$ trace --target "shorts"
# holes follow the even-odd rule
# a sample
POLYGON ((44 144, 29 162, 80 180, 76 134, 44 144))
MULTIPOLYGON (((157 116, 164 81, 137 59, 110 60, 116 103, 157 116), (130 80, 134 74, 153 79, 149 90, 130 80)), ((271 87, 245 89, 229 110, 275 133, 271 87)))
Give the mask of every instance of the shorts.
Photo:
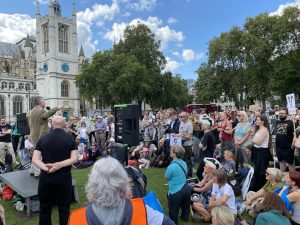
POLYGON ((293 164, 294 162, 294 152, 291 148, 281 149, 277 148, 276 151, 276 155, 278 159, 279 163, 281 161, 285 161, 289 164, 293 164))

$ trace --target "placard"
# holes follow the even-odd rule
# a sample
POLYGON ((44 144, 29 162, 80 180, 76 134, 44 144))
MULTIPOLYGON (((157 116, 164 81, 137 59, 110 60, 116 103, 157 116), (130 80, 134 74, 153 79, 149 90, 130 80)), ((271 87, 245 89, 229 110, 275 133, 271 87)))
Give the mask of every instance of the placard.
POLYGON ((181 137, 177 137, 177 136, 170 135, 170 147, 171 147, 175 144, 183 145, 182 144, 181 137))
POLYGON ((287 102, 287 106, 289 114, 291 115, 296 114, 296 107, 295 94, 293 93, 291 94, 286 95, 287 102))

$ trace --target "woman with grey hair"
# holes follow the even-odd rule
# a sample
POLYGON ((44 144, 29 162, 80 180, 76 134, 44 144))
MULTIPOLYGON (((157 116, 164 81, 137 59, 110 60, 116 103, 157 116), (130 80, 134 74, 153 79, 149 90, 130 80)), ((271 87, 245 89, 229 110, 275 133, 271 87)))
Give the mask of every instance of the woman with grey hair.
POLYGON ((185 153, 185 149, 181 145, 175 144, 171 147, 171 152, 170 156, 171 156, 173 160, 166 170, 165 176, 168 181, 169 190, 168 191, 168 198, 169 214, 171 219, 178 225, 178 218, 179 210, 181 207, 181 220, 187 221, 189 217, 190 207, 190 201, 191 191, 186 181, 187 170, 187 165, 182 159, 185 153))
POLYGON ((175 223, 161 213, 144 204, 143 199, 141 198, 130 199, 131 194, 128 175, 120 163, 116 159, 109 157, 98 160, 94 165, 86 186, 87 197, 90 204, 85 208, 81 208, 72 212, 69 221, 69 225, 148 225, 173 225, 175 223))

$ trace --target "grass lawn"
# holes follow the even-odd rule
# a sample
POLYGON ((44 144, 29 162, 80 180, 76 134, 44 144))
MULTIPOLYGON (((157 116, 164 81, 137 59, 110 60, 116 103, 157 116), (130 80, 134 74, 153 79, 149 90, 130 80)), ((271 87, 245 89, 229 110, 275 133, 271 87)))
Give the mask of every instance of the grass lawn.
MULTIPOLYGON (((143 171, 147 177, 148 181, 147 191, 154 190, 157 196, 165 211, 167 212, 168 207, 167 206, 167 186, 165 185, 166 181, 165 182, 164 175, 165 169, 154 168, 150 168, 143 171)), ((29 217, 27 217, 25 212, 18 212, 14 209, 12 201, 1 201, 6 211, 6 219, 8 225, 38 225, 38 213, 34 213, 29 217)), ((90 168, 86 168, 88 169, 72 170, 72 177, 76 180, 80 202, 81 203, 73 203, 70 210, 78 208, 85 205, 87 201, 84 190, 90 168)), ((58 215, 57 208, 54 208, 52 215, 52 222, 54 225, 58 224, 58 215)), ((180 222, 181 225, 189 225, 194 224, 190 218, 190 222, 180 222)))

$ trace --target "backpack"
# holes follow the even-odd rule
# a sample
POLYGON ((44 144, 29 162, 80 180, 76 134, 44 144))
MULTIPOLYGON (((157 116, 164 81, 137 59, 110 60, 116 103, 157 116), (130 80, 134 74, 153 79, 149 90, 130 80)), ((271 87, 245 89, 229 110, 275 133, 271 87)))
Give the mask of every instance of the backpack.
POLYGON ((128 175, 130 180, 130 184, 132 192, 132 198, 140 198, 145 196, 146 195, 147 177, 139 170, 135 168, 130 166, 127 166, 123 169, 125 169, 128 175))

